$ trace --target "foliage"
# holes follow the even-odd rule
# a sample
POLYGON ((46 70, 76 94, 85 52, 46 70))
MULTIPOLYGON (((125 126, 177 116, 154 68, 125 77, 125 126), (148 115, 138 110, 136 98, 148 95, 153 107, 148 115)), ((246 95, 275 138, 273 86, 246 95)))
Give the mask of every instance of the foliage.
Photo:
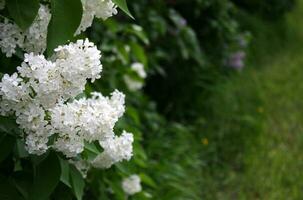
POLYGON ((233 2, 249 12, 254 13, 261 16, 263 18, 270 20, 278 20, 283 17, 285 13, 289 12, 294 6, 295 2, 295 0, 271 0, 267 1, 257 0, 249 0, 245 1, 237 0, 233 0, 233 2))

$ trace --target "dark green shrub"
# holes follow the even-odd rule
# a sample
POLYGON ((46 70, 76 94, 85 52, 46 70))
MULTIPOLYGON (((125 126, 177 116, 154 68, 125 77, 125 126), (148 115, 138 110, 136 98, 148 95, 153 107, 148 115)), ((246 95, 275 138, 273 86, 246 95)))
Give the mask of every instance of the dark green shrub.
POLYGON ((296 0, 265 0, 267 1, 261 0, 232 0, 235 4, 249 12, 254 14, 259 15, 264 18, 271 20, 276 20, 280 19, 288 12, 294 7, 295 1, 296 0))

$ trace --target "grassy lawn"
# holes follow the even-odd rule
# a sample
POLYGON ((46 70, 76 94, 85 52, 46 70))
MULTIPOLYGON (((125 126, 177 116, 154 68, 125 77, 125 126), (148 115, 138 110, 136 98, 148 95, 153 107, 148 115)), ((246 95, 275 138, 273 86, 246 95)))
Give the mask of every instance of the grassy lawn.
POLYGON ((268 200, 303 199, 303 82, 303 26, 300 22, 303 18, 303 9, 301 1, 299 6, 287 18, 285 35, 278 45, 271 42, 278 42, 274 35, 265 35, 261 33, 255 44, 255 49, 261 49, 258 55, 258 61, 251 58, 247 67, 243 72, 219 86, 218 92, 213 98, 214 103, 212 124, 210 129, 217 132, 216 136, 212 136, 216 144, 211 145, 211 140, 209 148, 215 148, 220 160, 212 162, 213 169, 205 172, 205 180, 210 186, 209 192, 213 194, 205 194, 206 199, 264 199, 268 200), (209 180, 216 176, 216 183, 209 180))
POLYGON ((254 199, 254 197, 260 197, 260 199, 303 199, 302 191, 303 187, 303 175, 301 170, 303 166, 303 156, 302 152, 303 148, 303 90, 302 80, 303 70, 303 56, 303 52, 286 52, 273 62, 271 66, 255 74, 256 80, 262 93, 263 106, 259 108, 259 112, 263 112, 265 116, 264 130, 259 136, 257 141, 245 155, 244 160, 246 169, 241 178, 243 182, 241 194, 244 199, 250 197, 249 199, 254 199))

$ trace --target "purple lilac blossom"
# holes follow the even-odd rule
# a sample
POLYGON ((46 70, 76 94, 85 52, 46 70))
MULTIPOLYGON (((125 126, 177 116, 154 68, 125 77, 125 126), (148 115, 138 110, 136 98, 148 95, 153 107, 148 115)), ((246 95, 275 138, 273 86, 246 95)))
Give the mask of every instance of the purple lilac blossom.
POLYGON ((244 66, 244 60, 246 56, 246 53, 243 51, 239 51, 237 52, 236 52, 230 55, 230 57, 228 59, 227 64, 228 66, 233 68, 236 69, 241 70, 244 66))

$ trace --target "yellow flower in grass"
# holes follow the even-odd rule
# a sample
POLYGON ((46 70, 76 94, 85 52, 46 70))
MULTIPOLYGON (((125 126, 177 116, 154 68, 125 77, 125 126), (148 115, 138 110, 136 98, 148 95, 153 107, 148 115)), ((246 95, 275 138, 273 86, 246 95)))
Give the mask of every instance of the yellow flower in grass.
POLYGON ((207 138, 202 138, 201 141, 202 144, 206 146, 210 143, 209 142, 207 138))
POLYGON ((259 113, 263 113, 264 112, 264 108, 260 106, 260 107, 257 108, 257 112, 259 113))

